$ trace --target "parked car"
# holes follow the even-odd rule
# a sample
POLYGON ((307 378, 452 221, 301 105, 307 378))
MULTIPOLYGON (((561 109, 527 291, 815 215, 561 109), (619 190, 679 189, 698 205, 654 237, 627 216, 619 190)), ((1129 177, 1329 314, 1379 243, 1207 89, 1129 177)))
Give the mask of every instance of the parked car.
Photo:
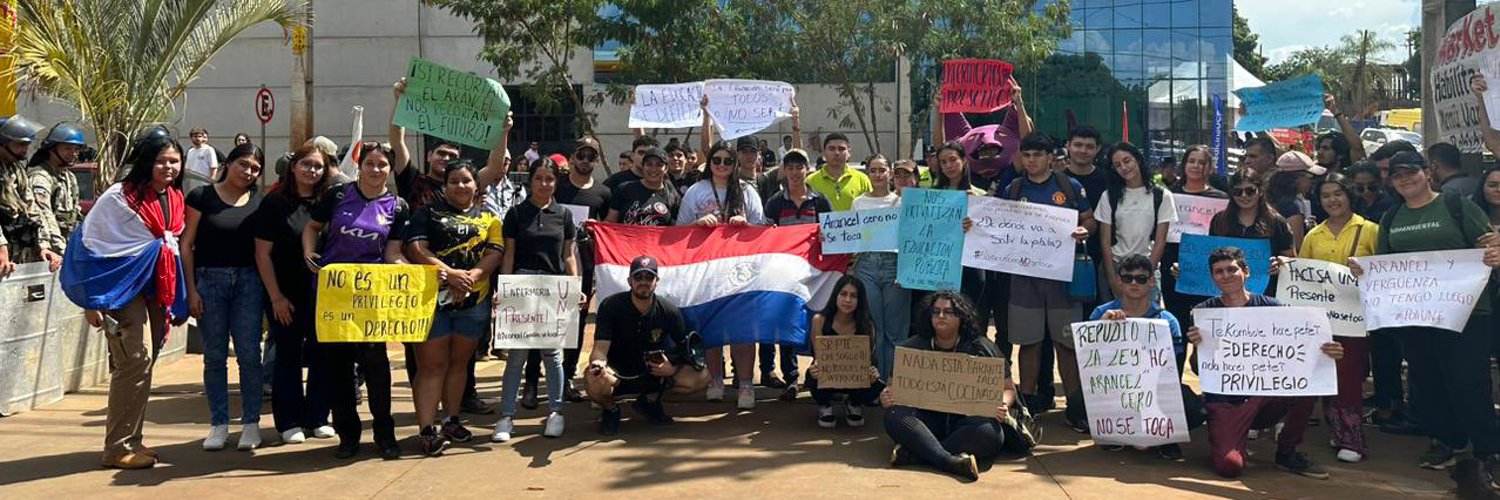
POLYGON ((1360 137, 1367 154, 1371 154, 1377 149, 1391 140, 1405 140, 1421 151, 1423 147, 1422 136, 1417 133, 1405 130, 1372 128, 1368 128, 1361 132, 1360 137))

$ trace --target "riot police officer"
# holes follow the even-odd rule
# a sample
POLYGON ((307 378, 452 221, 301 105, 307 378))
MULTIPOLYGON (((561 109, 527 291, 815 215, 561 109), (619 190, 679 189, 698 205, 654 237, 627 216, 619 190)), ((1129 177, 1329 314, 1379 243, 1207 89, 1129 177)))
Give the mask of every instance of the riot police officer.
POLYGON ((61 256, 54 252, 52 242, 56 240, 57 228, 53 215, 36 202, 26 175, 25 164, 27 149, 35 136, 43 127, 20 115, 14 115, 0 125, 0 277, 8 276, 18 263, 47 261, 54 272, 61 264, 61 256))
POLYGON ((28 164, 27 173, 36 203, 54 215, 58 229, 51 246, 56 253, 64 251, 71 233, 82 219, 79 184, 75 175, 69 168, 77 161, 79 154, 85 146, 85 135, 81 128, 72 123, 60 122, 48 131, 38 151, 33 154, 28 164))

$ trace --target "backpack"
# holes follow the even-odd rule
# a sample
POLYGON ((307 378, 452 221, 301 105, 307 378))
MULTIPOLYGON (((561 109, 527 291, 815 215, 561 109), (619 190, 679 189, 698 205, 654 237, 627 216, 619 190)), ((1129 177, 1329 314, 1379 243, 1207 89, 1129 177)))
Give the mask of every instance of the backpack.
MULTIPOLYGON (((1443 199, 1451 217, 1458 225, 1463 237, 1471 245, 1477 240, 1478 236, 1471 238, 1465 224, 1461 197, 1448 195, 1438 195, 1443 199)), ((1400 205, 1391 207, 1380 218, 1377 243, 1383 241, 1389 243, 1390 228, 1400 205)))
MULTIPOLYGON (((1154 184, 1150 184, 1153 200, 1153 208, 1152 213, 1153 217, 1152 228, 1152 234, 1159 223, 1159 210, 1163 201, 1164 191, 1160 186, 1154 184)), ((1107 223, 1118 231, 1118 227, 1115 223, 1115 217, 1119 210, 1118 204, 1122 200, 1115 200, 1111 198, 1110 200, 1112 208, 1110 219, 1107 223)), ((1106 193, 1105 197, 1108 197, 1108 193, 1106 193)), ((1123 192, 1121 198, 1123 201, 1123 192)))

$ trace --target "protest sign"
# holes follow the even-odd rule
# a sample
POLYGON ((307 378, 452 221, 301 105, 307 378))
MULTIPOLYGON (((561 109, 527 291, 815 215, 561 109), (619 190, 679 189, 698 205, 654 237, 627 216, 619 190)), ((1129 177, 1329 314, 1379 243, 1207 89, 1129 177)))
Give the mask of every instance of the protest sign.
POLYGON ((580 205, 564 204, 558 204, 567 209, 570 213, 573 222, 581 231, 584 227, 585 223, 588 219, 589 215, 589 207, 580 205))
POLYGON ((1278 128, 1295 127, 1316 122, 1322 117, 1324 88, 1321 76, 1314 72, 1299 77, 1280 81, 1261 87, 1244 88, 1233 92, 1239 97, 1247 113, 1236 122, 1235 130, 1246 132, 1260 132, 1278 128))
POLYGON ((967 210, 967 193, 963 191, 908 188, 904 190, 898 232, 900 244, 898 262, 898 280, 903 288, 926 290, 957 290, 960 285, 962 270, 963 235, 962 222, 967 210))
POLYGON ((944 60, 941 87, 942 100, 940 104, 940 113, 987 113, 995 111, 1011 103, 1014 89, 1010 82, 1013 71, 1012 65, 1003 61, 975 59, 944 60))
POLYGON ((1075 242, 1070 234, 1078 225, 1078 211, 1071 209, 991 197, 969 197, 968 212, 973 225, 964 238, 962 265, 969 267, 1069 282, 1073 278, 1075 242))
POLYGON ((704 93, 708 98, 708 110, 722 139, 728 141, 759 132, 781 119, 789 117, 795 90, 793 86, 784 82, 753 80, 710 80, 705 83, 704 93))
MULTIPOLYGON (((1489 88, 1483 97, 1492 117, 1500 112, 1500 102, 1500 68, 1496 67, 1500 52, 1500 31, 1496 30, 1494 19, 1500 12, 1500 7, 1492 3, 1476 7, 1472 12, 1450 24, 1436 51, 1437 56, 1431 65, 1431 73, 1425 81, 1429 82, 1438 137, 1426 137, 1429 142, 1442 141, 1452 143, 1465 153, 1480 153, 1484 150, 1476 98, 1470 89, 1469 78, 1477 71, 1485 75, 1489 88)), ((1491 121, 1492 126, 1500 126, 1500 121, 1491 121)))
POLYGON ((1002 401, 1007 377, 1005 358, 976 357, 964 354, 921 350, 897 346, 890 390, 896 404, 927 410, 973 416, 994 417, 1002 401))
POLYGON ((1072 327, 1090 434, 1097 444, 1113 444, 1133 446, 1150 446, 1189 441, 1188 430, 1169 324, 1165 321, 1134 318, 1121 321, 1097 321, 1074 323, 1072 327))
POLYGON ((1313 307, 1325 310, 1331 324, 1333 335, 1344 337, 1367 337, 1364 314, 1365 308, 1360 299, 1358 281, 1346 266, 1312 259, 1291 259, 1286 261, 1280 271, 1275 296, 1282 303, 1291 306, 1313 307))
POLYGON ((392 123, 397 125, 487 151, 495 147, 504 133, 504 123, 510 107, 510 100, 502 85, 496 81, 439 65, 423 58, 413 58, 406 73, 406 89, 396 106, 396 110, 392 123))
POLYGON ((814 346, 815 362, 820 371, 817 380, 818 389, 865 389, 871 386, 870 370, 872 366, 870 337, 865 335, 838 335, 834 336, 821 335, 814 337, 814 346))
POLYGON ((1321 351, 1321 345, 1332 341, 1332 330, 1324 309, 1308 307, 1236 307, 1232 308, 1201 308, 1193 310, 1193 318, 1202 338, 1198 346, 1198 369, 1201 390, 1205 393, 1247 396, 1329 396, 1338 394, 1335 361, 1321 351))
POLYGON ((1365 323, 1368 330, 1407 326, 1435 327, 1461 333, 1490 276, 1490 269, 1482 263, 1484 248, 1432 252, 1419 252, 1360 257, 1354 258, 1365 271, 1359 282, 1360 295, 1366 312, 1365 323))
POLYGON ((1181 241, 1179 257, 1180 271, 1176 288, 1177 293, 1200 296, 1219 296, 1219 290, 1212 280, 1208 258, 1213 250, 1223 247, 1236 247, 1244 252, 1251 273, 1245 287, 1253 293, 1264 294, 1269 284, 1269 272, 1271 253, 1269 240, 1206 236, 1190 234, 1184 234, 1181 241))
POLYGON ((1177 220, 1169 225, 1168 242, 1173 243, 1180 243, 1183 234, 1208 235, 1210 223, 1215 214, 1223 210, 1230 201, 1226 198, 1212 198, 1201 196, 1174 193, 1172 195, 1177 214, 1177 220))
POLYGON ((322 268, 318 276, 316 300, 316 332, 319 342, 424 342, 428 335, 436 307, 439 286, 437 270, 434 266, 381 264, 332 264, 322 268))
POLYGON ((704 92, 704 82, 691 82, 678 84, 636 85, 634 92, 634 100, 630 108, 628 124, 628 128, 685 128, 701 126, 703 120, 701 102, 704 92))
POLYGON ((575 276, 521 275, 497 275, 495 281, 494 348, 536 348, 549 349, 578 347, 578 332, 580 316, 581 278, 575 276))
POLYGON ((889 207, 880 209, 819 213, 820 235, 822 242, 822 252, 826 255, 858 253, 876 251, 894 251, 899 247, 898 235, 901 207, 889 207))

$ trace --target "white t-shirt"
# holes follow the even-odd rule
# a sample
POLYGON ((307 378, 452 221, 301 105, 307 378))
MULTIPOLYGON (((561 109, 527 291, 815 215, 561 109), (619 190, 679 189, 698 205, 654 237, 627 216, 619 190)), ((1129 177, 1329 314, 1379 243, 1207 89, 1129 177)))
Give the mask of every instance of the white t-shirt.
MULTIPOLYGON (((1111 248, 1114 258, 1118 259, 1131 255, 1144 255, 1149 257, 1155 232, 1151 211, 1154 200, 1150 189, 1146 187, 1125 188, 1117 214, 1112 206, 1107 192, 1100 200, 1094 216, 1102 224, 1109 224, 1113 215, 1113 244, 1111 248)), ((1155 218, 1156 224, 1164 224, 1176 221, 1175 205, 1171 196, 1167 193, 1163 193, 1161 204, 1155 218)))
POLYGON ((900 205, 900 197, 895 192, 891 192, 883 197, 875 197, 869 194, 861 195, 852 202, 852 210, 871 210, 891 207, 900 205))
MULTIPOLYGON (((714 188, 710 179, 704 179, 693 184, 683 195, 680 205, 677 221, 677 225, 687 225, 708 214, 719 214, 719 200, 726 198, 725 188, 714 188)), ((763 203, 753 185, 747 182, 741 181, 745 208, 745 218, 750 224, 765 225, 763 203)))
POLYGON ((210 179, 211 171, 218 166, 216 150, 211 146, 206 144, 199 147, 191 147, 187 152, 187 157, 185 160, 185 167, 187 171, 198 175, 205 179, 210 179))
POLYGON ((528 169, 534 163, 539 160, 541 156, 539 152, 535 150, 531 149, 527 149, 523 155, 528 169))

